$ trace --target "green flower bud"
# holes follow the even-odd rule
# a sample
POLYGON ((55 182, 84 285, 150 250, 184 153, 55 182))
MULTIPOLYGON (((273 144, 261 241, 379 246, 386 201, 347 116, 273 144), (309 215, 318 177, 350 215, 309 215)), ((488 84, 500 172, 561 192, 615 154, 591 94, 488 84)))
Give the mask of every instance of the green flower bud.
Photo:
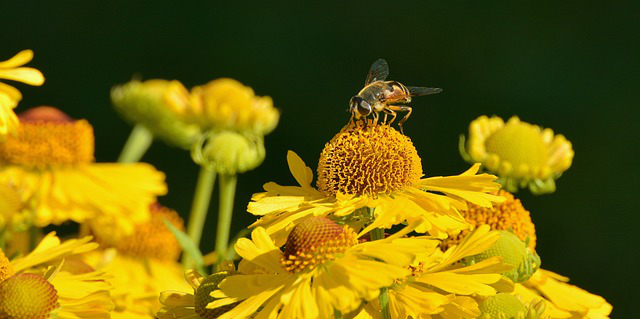
POLYGON ((511 271, 501 274, 516 283, 524 282, 529 279, 539 268, 541 264, 540 258, 535 251, 531 251, 527 246, 525 242, 521 241, 517 236, 510 232, 506 231, 500 231, 501 235, 494 245, 482 253, 471 257, 465 258, 464 263, 471 264, 479 262, 495 256, 501 256, 503 259, 503 263, 511 265, 514 267, 511 271))
POLYGON ((135 80, 119 86, 115 86, 111 91, 111 99, 115 109, 119 112, 124 119, 134 124, 140 124, 152 132, 154 136, 173 146, 189 149, 197 139, 200 134, 199 125, 188 123, 184 120, 178 110, 188 107, 190 98, 187 90, 180 82, 155 79, 142 82, 135 80))
POLYGON ((208 167, 220 174, 224 174, 233 175, 251 170, 260 165, 264 159, 266 153, 262 136, 251 136, 231 131, 214 131, 202 136, 200 142, 194 145, 192 149, 192 157, 197 164, 208 167))
POLYGON ((523 303, 517 296, 505 293, 499 293, 484 300, 479 306, 481 314, 478 318, 481 319, 539 319, 543 316, 545 308, 544 301, 532 301, 528 308, 523 303))

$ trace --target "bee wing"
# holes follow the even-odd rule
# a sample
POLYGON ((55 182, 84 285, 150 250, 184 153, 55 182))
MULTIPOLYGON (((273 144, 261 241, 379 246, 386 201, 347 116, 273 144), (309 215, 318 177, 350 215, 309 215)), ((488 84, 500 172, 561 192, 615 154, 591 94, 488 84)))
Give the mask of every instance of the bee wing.
POLYGON ((436 94, 442 92, 442 90, 443 89, 439 88, 419 87, 407 86, 407 88, 412 96, 420 96, 436 94))
POLYGON ((378 81, 384 81, 388 77, 389 73, 389 68, 387 62, 383 59, 377 59, 372 65, 370 69, 365 82, 365 86, 373 82, 378 81))

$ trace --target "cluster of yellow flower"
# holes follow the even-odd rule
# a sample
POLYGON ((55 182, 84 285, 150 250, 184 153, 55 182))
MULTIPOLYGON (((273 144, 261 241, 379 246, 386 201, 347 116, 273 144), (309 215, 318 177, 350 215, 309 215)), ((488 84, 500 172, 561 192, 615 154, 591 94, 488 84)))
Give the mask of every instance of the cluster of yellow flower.
MULTIPOLYGON (((604 299, 567 283, 567 278, 541 268, 541 258, 536 252, 536 232, 528 210, 510 193, 527 186, 533 193, 553 193, 556 178, 570 166, 574 154, 567 139, 514 118, 505 123, 499 118, 480 117, 470 125, 468 140, 461 139, 461 153, 473 166, 457 176, 424 177, 421 160, 411 139, 387 124, 352 121, 326 144, 320 155, 314 188, 312 171, 294 151, 287 154, 288 167, 299 186, 284 186, 271 182, 253 196, 246 210, 260 219, 250 226, 250 238, 240 238, 229 244, 229 229, 236 175, 260 165, 265 155, 263 137, 275 128, 280 114, 269 97, 257 97, 251 89, 232 79, 218 79, 189 91, 178 81, 155 80, 130 82, 112 89, 112 100, 117 110, 135 126, 118 163, 95 163, 93 129, 86 120, 75 120, 53 107, 36 107, 16 116, 12 111, 20 99, 18 91, 0 82, 0 115, 3 140, 0 144, 0 319, 59 318, 158 318, 162 319, 261 318, 485 318, 607 318, 613 308, 604 299), (163 174, 148 164, 137 163, 154 138, 191 151, 194 161, 202 167, 187 227, 176 212, 159 204, 156 199, 167 192, 163 174), (220 204, 215 253, 203 256, 198 248, 216 174, 220 175, 220 204), (43 227, 72 222, 80 226, 78 237, 63 241, 53 233, 42 235, 43 227), (481 166, 494 174, 480 172, 481 166)), ((0 64, 0 78, 38 85, 45 81, 38 70, 18 67, 32 59, 32 51, 25 51, 0 64)))

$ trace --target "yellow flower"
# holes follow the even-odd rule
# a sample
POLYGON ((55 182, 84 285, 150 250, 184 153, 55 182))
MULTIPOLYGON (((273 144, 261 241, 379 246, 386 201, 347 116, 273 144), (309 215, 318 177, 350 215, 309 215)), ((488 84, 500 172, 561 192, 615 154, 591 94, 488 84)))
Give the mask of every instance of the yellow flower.
POLYGON ((200 86, 194 87, 191 92, 191 102, 188 108, 176 109, 193 123, 197 123, 204 129, 230 130, 250 133, 258 135, 266 135, 276 128, 279 118, 279 112, 273 105, 273 100, 269 97, 256 96, 252 89, 233 79, 221 78, 200 86))
POLYGON ((181 250, 178 242, 175 237, 163 222, 166 220, 175 226, 179 230, 184 231, 184 223, 176 211, 156 203, 149 206, 150 218, 148 221, 140 223, 134 225, 134 231, 130 235, 120 238, 111 236, 115 230, 102 227, 92 227, 92 233, 96 236, 96 241, 100 243, 102 248, 114 247, 120 254, 135 258, 142 259, 149 258, 169 262, 175 262, 180 254, 181 250))
POLYGON ((198 125, 186 123, 179 110, 188 108, 190 97, 189 93, 181 82, 174 80, 170 81, 158 79, 153 79, 142 82, 135 80, 119 86, 114 87, 111 91, 111 99, 116 110, 127 120, 133 124, 140 124, 153 133, 155 137, 159 138, 170 144, 187 149, 195 142, 200 133, 198 125))
POLYGON ((110 275, 109 282, 113 287, 111 294, 115 307, 111 317, 115 319, 125 319, 150 318, 154 317, 161 306, 157 298, 160 292, 170 289, 187 289, 188 285, 184 281, 182 275, 183 271, 180 265, 175 261, 161 260, 154 258, 138 258, 119 254, 115 249, 111 248, 103 251, 97 251, 83 255, 83 260, 90 265, 110 275))
MULTIPOLYGON (((413 276, 398 282, 389 289, 389 307, 392 318, 477 318, 480 314, 478 304, 474 298, 492 296, 498 292, 513 291, 513 283, 501 276, 501 272, 511 269, 511 266, 503 264, 500 258, 496 257, 468 266, 462 266, 459 262, 466 257, 482 253, 491 247, 500 236, 499 232, 490 230, 489 226, 483 225, 472 232, 460 245, 454 246, 443 253, 436 249, 430 256, 421 258, 419 264, 411 267, 413 276)), ((377 299, 369 303, 363 309, 355 318, 360 319, 380 318, 380 307, 377 299)))
MULTIPOLYGON (((508 192, 501 190, 496 194, 505 198, 505 201, 501 203, 494 203, 492 207, 482 207, 468 202, 468 210, 462 210, 461 213, 467 222, 476 227, 484 224, 489 225, 492 230, 506 230, 512 232, 521 240, 528 243, 528 246, 531 251, 535 251, 537 236, 536 238, 535 227, 531 219, 530 212, 524 208, 521 201, 508 192)), ((460 243, 469 234, 470 230, 463 230, 459 234, 443 240, 442 247, 447 248, 460 243)))
POLYGON ((437 249, 438 240, 426 237, 399 238, 412 229, 402 231, 386 239, 360 243, 354 231, 347 226, 341 226, 324 217, 309 217, 295 227, 287 240, 284 253, 280 250, 262 227, 257 228, 251 233, 252 240, 241 238, 235 245, 236 252, 248 263, 263 270, 253 274, 230 275, 219 284, 219 288, 210 295, 216 299, 206 307, 214 309, 236 303, 235 307, 219 317, 220 319, 237 318, 249 318, 259 311, 258 318, 331 318, 336 311, 346 314, 357 309, 362 302, 377 299, 381 288, 391 286, 396 280, 406 277, 411 273, 407 268, 417 257, 437 249))
MULTIPOLYGON (((163 174, 147 164, 101 164, 93 163, 93 145, 94 141, 92 128, 85 120, 73 120, 57 109, 44 107, 29 110, 21 116, 22 123, 15 137, 9 135, 5 143, 0 144, 0 161, 3 165, 0 169, 0 184, 9 185, 18 191, 24 210, 14 218, 25 220, 38 227, 61 223, 70 220, 80 223, 91 220, 94 225, 102 225, 118 231, 111 236, 125 235, 132 232, 134 223, 145 221, 149 218, 148 206, 156 201, 156 196, 167 193, 163 174)), ((10 218, 0 218, 1 226, 15 224, 10 218)))
POLYGON ((275 239, 278 245, 282 244, 293 227, 302 219, 309 216, 333 216, 339 218, 364 218, 368 222, 373 217, 370 225, 361 232, 365 233, 376 228, 387 228, 405 221, 421 223, 416 231, 444 238, 448 233, 455 234, 470 226, 459 213, 467 208, 467 201, 485 207, 490 207, 492 203, 503 201, 502 197, 485 193, 499 190, 499 184, 492 182, 497 177, 486 174, 476 174, 480 165, 475 165, 459 176, 422 178, 422 166, 416 150, 409 138, 387 125, 369 125, 366 129, 360 123, 348 125, 325 146, 318 165, 318 190, 311 186, 313 173, 293 151, 288 153, 287 160, 292 174, 300 186, 281 186, 273 182, 263 185, 266 192, 254 194, 248 208, 249 212, 263 217, 250 227, 262 226, 275 239), (363 216, 358 209, 366 207, 374 208, 373 216, 363 216))
POLYGON ((571 166, 574 154, 571 143, 562 135, 555 135, 551 128, 543 129, 538 126, 523 122, 514 116, 506 124, 501 118, 494 116, 490 118, 482 116, 470 123, 468 141, 464 146, 464 139, 461 139, 461 152, 466 161, 473 163, 481 163, 490 171, 495 173, 500 177, 500 181, 508 191, 515 192, 519 188, 527 187, 535 194, 555 192, 555 180, 571 166))
POLYGON ((108 283, 106 274, 83 265, 81 267, 68 266, 66 261, 95 249, 97 244, 89 242, 91 237, 69 240, 62 243, 55 233, 51 233, 44 237, 34 250, 26 256, 17 258, 11 261, 13 275, 0 282, 0 318, 26 319, 55 317, 64 319, 93 318, 108 318, 113 306, 109 292, 112 288, 108 283))
POLYGON ((438 240, 426 237, 399 238, 407 233, 411 227, 382 240, 359 243, 355 232, 347 226, 341 226, 323 217, 309 217, 295 227, 288 238, 284 252, 277 247, 264 229, 258 226, 252 233, 252 240, 241 238, 235 245, 236 252, 247 262, 264 270, 255 274, 228 275, 219 285, 219 289, 210 294, 216 299, 206 307, 214 309, 236 303, 235 307, 219 317, 220 319, 237 318, 249 318, 259 311, 258 318, 331 318, 336 311, 346 314, 358 309, 362 302, 377 299, 381 288, 391 286, 395 281, 410 275, 408 267, 417 257, 437 249, 438 240))
POLYGON ((612 310, 612 306, 603 298, 597 295, 592 294, 580 288, 568 283, 569 279, 565 277, 544 269, 540 269, 527 281, 521 284, 516 284, 514 293, 519 295, 525 303, 529 302, 536 299, 543 299, 546 303, 545 315, 555 319, 556 318, 608 318, 612 310))
MULTIPOLYGON (((35 86, 41 86, 44 82, 44 77, 41 72, 36 69, 28 67, 20 67, 33 59, 33 51, 29 50, 23 50, 10 59, 5 61, 0 61, 0 79, 4 79, 16 81, 35 86)), ((0 137, 4 136, 8 133, 14 133, 17 127, 19 122, 13 110, 22 98, 21 93, 13 87, 0 82, 0 137)))

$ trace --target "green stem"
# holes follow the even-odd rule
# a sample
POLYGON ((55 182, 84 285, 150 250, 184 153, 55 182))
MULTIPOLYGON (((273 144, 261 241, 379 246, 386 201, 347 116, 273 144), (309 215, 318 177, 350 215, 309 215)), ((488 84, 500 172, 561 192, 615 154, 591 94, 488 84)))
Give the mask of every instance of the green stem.
POLYGON ((220 192, 217 228, 215 250, 220 258, 219 261, 225 260, 226 252, 228 245, 233 209, 234 199, 237 182, 237 175, 227 175, 225 174, 220 176, 220 192))
MULTIPOLYGON (((216 177, 216 172, 208 168, 201 166, 197 182, 187 229, 187 233, 190 239, 199 247, 203 229, 216 177)), ((185 253, 182 262, 185 267, 190 267, 192 262, 189 257, 185 253)))
POLYGON ((334 319, 342 319, 343 317, 341 312, 336 309, 334 309, 334 319))
POLYGON ((380 294, 379 297, 379 301, 381 308, 381 318, 384 319, 391 319, 391 316, 389 306, 388 288, 384 287, 386 288, 381 288, 380 294))
MULTIPOLYGON (((379 301, 381 309, 381 319, 391 319, 391 316, 389 307, 389 303, 388 288, 384 287, 386 288, 381 288, 379 297, 379 301)), ((385 238, 384 228, 377 228, 370 231, 370 236, 371 240, 380 240, 385 238)))
POLYGON ((118 163, 131 163, 138 162, 149 148, 153 140, 153 134, 146 128, 142 124, 137 124, 133 128, 123 149, 118 159, 118 163))

